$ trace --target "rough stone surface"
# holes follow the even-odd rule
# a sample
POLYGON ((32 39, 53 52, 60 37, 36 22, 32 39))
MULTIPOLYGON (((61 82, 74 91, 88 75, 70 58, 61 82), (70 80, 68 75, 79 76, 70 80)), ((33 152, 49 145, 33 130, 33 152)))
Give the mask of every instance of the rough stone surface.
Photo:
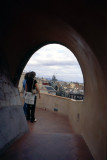
POLYGON ((4 107, 1 107, 0 110, 0 150, 2 150, 5 146, 16 138, 24 134, 28 129, 28 128, 25 117, 23 112, 23 108, 20 106, 11 106, 7 107, 8 106, 4 107))
POLYGON ((11 81, 7 78, 5 74, 4 75, 2 74, 0 78, 1 78, 0 81, 0 103, 1 105, 0 106, 10 106, 17 105, 21 105, 21 102, 19 94, 18 88, 14 87, 14 86, 11 81))

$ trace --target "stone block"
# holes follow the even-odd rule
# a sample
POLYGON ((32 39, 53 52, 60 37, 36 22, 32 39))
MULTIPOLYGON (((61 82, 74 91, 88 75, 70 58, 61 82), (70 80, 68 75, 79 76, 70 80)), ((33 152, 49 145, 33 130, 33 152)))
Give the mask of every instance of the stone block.
POLYGON ((5 100, 5 96, 3 90, 0 90, 0 100, 5 100))
POLYGON ((6 101, 4 100, 0 100, 1 106, 6 106, 6 101))
POLYGON ((18 88, 15 88, 14 86, 14 93, 15 95, 19 95, 19 93, 18 88))
POLYGON ((17 95, 16 98, 16 102, 18 105, 22 105, 21 100, 19 95, 17 95))
POLYGON ((12 96, 10 99, 10 105, 12 106, 13 105, 17 105, 16 96, 12 96))
POLYGON ((9 93, 9 88, 7 83, 3 83, 4 94, 5 93, 9 93))
POLYGON ((26 132, 28 131, 28 127, 27 124, 23 110, 23 107, 17 106, 11 106, 13 107, 7 106, 9 107, 1 107, 0 110, 0 152, 3 148, 4 149, 7 144, 12 142, 13 140, 22 135, 26 132))

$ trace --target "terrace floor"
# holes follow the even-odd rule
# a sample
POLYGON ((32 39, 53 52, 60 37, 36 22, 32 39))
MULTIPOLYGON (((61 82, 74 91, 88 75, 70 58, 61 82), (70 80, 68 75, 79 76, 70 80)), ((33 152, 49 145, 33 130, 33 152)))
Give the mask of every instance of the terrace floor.
POLYGON ((0 160, 11 160, 9 159, 16 160, 93 160, 93 158, 88 148, 83 139, 80 135, 74 134, 70 125, 68 118, 55 112, 51 112, 43 109, 36 109, 36 114, 37 122, 33 123, 28 122, 29 130, 26 134, 16 141, 0 156, 0 160))

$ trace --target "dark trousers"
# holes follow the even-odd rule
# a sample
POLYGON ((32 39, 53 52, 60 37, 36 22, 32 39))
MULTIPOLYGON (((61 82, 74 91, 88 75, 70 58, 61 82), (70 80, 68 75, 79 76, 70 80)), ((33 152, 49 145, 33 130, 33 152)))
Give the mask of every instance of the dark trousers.
POLYGON ((27 104, 25 102, 23 108, 25 115, 26 117, 27 114, 27 104))
POLYGON ((36 99, 37 97, 35 95, 34 104, 35 105, 27 104, 27 120, 31 120, 33 122, 35 119, 35 113, 36 103, 36 99))

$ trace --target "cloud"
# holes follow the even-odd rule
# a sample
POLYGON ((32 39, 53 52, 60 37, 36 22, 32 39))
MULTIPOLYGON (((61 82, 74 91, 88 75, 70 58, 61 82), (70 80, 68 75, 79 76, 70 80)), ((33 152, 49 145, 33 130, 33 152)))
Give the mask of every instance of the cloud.
POLYGON ((52 45, 47 45, 43 47, 36 52, 34 54, 30 59, 27 64, 24 70, 29 71, 31 71, 32 70, 36 72, 38 77, 52 78, 52 75, 55 74, 57 79, 67 81, 74 81, 83 82, 83 77, 81 69, 79 64, 76 58, 72 52, 68 49, 65 47, 61 45, 55 44, 50 44, 52 45))
POLYGON ((50 58, 51 59, 46 60, 42 58, 39 60, 35 60, 34 62, 34 60, 29 62, 28 64, 31 65, 33 65, 37 66, 35 65, 44 66, 66 66, 77 65, 79 64, 75 61, 67 60, 53 60, 50 58))

